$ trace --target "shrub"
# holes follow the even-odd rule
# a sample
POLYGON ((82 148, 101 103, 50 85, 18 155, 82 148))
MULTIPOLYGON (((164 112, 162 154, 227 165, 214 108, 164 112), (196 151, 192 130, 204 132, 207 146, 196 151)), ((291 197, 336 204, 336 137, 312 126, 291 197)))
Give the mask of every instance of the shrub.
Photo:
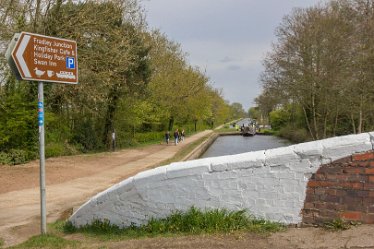
POLYGON ((11 163, 11 158, 8 154, 4 152, 0 152, 0 164, 10 165, 11 163))
POLYGON ((25 163, 37 157, 37 153, 33 151, 24 150, 18 149, 11 149, 10 151, 6 152, 0 152, 0 164, 12 165, 16 165, 25 163))
POLYGON ((24 163, 26 163, 29 159, 32 154, 32 153, 29 152, 24 150, 16 149, 11 149, 8 154, 10 158, 10 164, 12 165, 16 165, 24 163))
POLYGON ((279 130, 283 127, 289 122, 290 118, 290 113, 286 110, 288 109, 281 109, 272 111, 269 115, 269 119, 271 127, 275 130, 279 130))
POLYGON ((100 138, 97 134, 101 134, 96 130, 95 131, 94 121, 89 119, 88 119, 78 122, 77 122, 72 139, 71 143, 79 145, 82 149, 82 152, 86 152, 98 150, 102 149, 105 147, 100 138))
POLYGON ((48 157, 53 157, 60 156, 65 154, 65 149, 63 145, 58 143, 49 143, 45 148, 45 156, 48 157))
POLYGON ((279 136, 287 139, 294 143, 299 143, 303 142, 308 141, 311 139, 308 132, 305 129, 301 128, 294 128, 290 126, 282 127, 278 134, 279 136))
POLYGON ((135 133, 135 137, 134 138, 137 142, 141 143, 145 143, 155 141, 163 141, 164 135, 165 132, 148 132, 146 133, 135 133))

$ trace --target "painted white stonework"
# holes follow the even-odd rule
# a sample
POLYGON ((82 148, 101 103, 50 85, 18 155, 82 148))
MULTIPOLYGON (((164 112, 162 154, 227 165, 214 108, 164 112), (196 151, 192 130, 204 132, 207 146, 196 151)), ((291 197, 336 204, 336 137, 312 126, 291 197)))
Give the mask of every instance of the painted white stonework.
POLYGON ((133 224, 140 225, 146 223, 151 217, 158 218, 163 218, 176 210, 186 210, 193 206, 203 209, 210 208, 225 208, 231 210, 246 210, 257 217, 262 217, 272 221, 277 221, 288 224, 296 224, 302 221, 301 213, 304 203, 307 182, 312 174, 316 172, 321 165, 360 152, 365 152, 373 149, 374 133, 363 133, 363 134, 338 137, 273 149, 246 153, 236 155, 202 159, 184 162, 174 163, 154 169, 142 172, 119 183, 94 197, 78 209, 69 220, 76 226, 80 226, 92 223, 95 219, 108 220, 113 224, 125 227, 133 224))

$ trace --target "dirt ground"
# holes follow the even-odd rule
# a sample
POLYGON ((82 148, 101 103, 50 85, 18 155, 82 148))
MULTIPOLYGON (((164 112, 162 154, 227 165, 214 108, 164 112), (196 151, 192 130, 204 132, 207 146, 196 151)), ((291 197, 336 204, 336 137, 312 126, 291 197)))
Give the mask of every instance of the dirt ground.
MULTIPOLYGON (((133 149, 128 149, 116 152, 88 155, 51 158, 46 161, 47 221, 54 222, 69 210, 78 207, 95 194, 122 180, 139 172, 153 167, 163 161, 172 157, 187 145, 212 132, 204 131, 188 138, 177 146, 162 144, 133 149)), ((352 249, 365 248, 374 249, 374 225, 362 225, 350 229, 346 231, 330 232, 320 228, 291 228, 284 232, 276 233, 270 236, 255 235, 247 233, 238 233, 227 235, 206 235, 171 238, 155 238, 114 242, 92 242, 88 248, 190 248, 250 248, 339 248, 348 248, 352 249)), ((32 236, 40 233, 39 174, 39 161, 34 161, 25 165, 15 166, 0 166, 0 237, 5 243, 5 247, 18 244, 32 236)), ((74 235, 65 237, 72 239, 79 239, 74 235)))

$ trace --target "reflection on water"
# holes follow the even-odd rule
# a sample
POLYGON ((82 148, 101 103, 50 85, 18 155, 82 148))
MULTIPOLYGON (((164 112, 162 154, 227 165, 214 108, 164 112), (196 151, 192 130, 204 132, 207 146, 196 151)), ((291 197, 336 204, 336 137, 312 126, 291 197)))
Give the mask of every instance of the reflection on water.
POLYGON ((257 135, 253 136, 246 137, 235 135, 237 136, 222 136, 218 137, 215 141, 201 157, 202 158, 236 154, 248 152, 274 148, 291 145, 289 141, 272 136, 257 135))

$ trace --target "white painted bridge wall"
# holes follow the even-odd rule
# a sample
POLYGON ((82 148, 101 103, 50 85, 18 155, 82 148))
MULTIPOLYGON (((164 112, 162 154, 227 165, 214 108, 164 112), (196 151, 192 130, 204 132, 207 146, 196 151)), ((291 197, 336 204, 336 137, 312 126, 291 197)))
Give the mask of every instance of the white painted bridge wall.
POLYGON ((158 218, 164 218, 177 209, 183 211, 193 206, 203 209, 210 208, 225 208, 231 210, 240 210, 245 209, 250 213, 256 216, 288 224, 296 224, 302 222, 301 211, 305 201, 307 183, 312 174, 316 172, 321 165, 353 154, 372 150, 374 145, 374 133, 363 133, 363 134, 338 137, 279 148, 246 153, 236 155, 208 158, 184 162, 175 163, 142 172, 119 183, 93 197, 76 211, 69 220, 76 226, 80 226, 91 223, 97 219, 102 220, 107 219, 113 224, 125 227, 133 224, 140 225, 146 223, 151 217, 158 218))

